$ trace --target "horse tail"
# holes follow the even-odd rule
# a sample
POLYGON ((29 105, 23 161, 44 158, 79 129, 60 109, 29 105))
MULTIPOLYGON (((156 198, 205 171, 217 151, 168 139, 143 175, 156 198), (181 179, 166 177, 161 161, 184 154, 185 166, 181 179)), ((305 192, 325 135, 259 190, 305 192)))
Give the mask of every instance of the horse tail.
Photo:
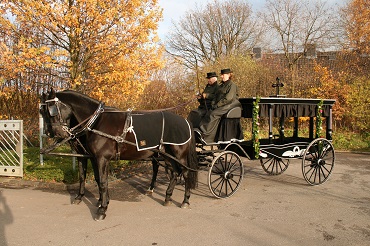
POLYGON ((196 145, 194 132, 192 126, 191 129, 191 139, 189 142, 189 149, 187 157, 187 160, 188 166, 191 170, 188 171, 188 179, 186 179, 187 184, 190 189, 194 189, 197 187, 198 181, 198 171, 194 171, 197 170, 198 170, 198 159, 196 149, 196 145))

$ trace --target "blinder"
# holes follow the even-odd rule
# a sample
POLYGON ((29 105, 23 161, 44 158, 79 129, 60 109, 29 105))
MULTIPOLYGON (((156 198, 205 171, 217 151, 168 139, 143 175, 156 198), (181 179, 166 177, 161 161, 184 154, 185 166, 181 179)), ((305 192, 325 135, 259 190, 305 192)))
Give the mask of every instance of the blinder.
POLYGON ((49 113, 51 117, 57 116, 58 114, 58 110, 56 105, 49 105, 48 108, 49 113))
POLYGON ((47 100, 45 102, 47 106, 47 109, 49 113, 50 117, 55 117, 57 116, 59 120, 59 124, 63 125, 61 126, 66 126, 67 124, 67 122, 64 122, 64 121, 61 114, 60 106, 62 105, 68 108, 70 108, 69 106, 63 103, 56 97, 55 98, 47 100), (50 105, 51 102, 54 102, 54 104, 50 105))

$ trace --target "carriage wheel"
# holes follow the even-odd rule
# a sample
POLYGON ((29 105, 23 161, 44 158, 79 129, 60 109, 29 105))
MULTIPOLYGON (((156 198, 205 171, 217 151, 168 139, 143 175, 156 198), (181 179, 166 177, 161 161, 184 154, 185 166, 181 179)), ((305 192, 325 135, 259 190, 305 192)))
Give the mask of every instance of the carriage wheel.
POLYGON ((290 161, 289 159, 283 159, 279 157, 272 157, 268 158, 260 159, 260 162, 262 167, 264 171, 270 175, 279 175, 281 174, 288 168, 290 161))
POLYGON ((324 183, 329 177, 333 169, 334 165, 335 155, 333 145, 326 139, 322 138, 318 138, 311 142, 308 146, 304 153, 302 163, 302 172, 305 179, 308 183, 312 185, 316 185, 324 183))
POLYGON ((211 192, 215 197, 220 198, 226 198, 232 196, 237 190, 243 178, 244 171, 243 164, 238 154, 232 151, 224 151, 214 158, 211 164, 208 174, 208 185, 211 192))

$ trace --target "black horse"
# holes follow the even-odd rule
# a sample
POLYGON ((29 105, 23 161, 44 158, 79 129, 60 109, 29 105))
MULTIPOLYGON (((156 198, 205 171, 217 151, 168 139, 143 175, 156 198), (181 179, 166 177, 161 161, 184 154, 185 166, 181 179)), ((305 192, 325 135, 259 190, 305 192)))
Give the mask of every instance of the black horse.
MULTIPOLYGON (((73 200, 73 204, 80 204, 85 194, 85 189, 88 159, 89 159, 88 152, 87 153, 86 135, 82 135, 71 139, 68 142, 72 150, 77 154, 77 158, 79 174, 79 180, 80 184, 78 194, 73 200)), ((47 94, 43 93, 40 99, 41 103, 40 109, 40 113, 44 119, 45 133, 48 137, 53 138, 55 135, 52 126, 51 121, 51 117, 47 106, 46 101, 50 99, 51 94, 47 94)), ((73 116, 65 122, 65 127, 72 128, 78 125, 77 119, 73 116)), ((93 158, 91 161, 94 173, 95 180, 99 185, 99 174, 97 166, 93 158)), ((101 199, 100 195, 98 206, 100 206, 101 199)), ((153 183, 153 190, 155 180, 151 183, 153 183)), ((58 139, 57 142, 62 140, 63 139, 58 139)))
MULTIPOLYGON (((77 205, 80 204, 85 194, 85 189, 87 170, 88 159, 90 159, 90 157, 87 151, 86 135, 84 134, 79 136, 75 136, 69 140, 60 138, 56 140, 57 145, 64 140, 69 143, 72 150, 77 154, 72 155, 77 157, 78 166, 79 174, 79 184, 80 182, 79 190, 77 195, 74 199, 72 203, 77 205)), ((45 134, 51 138, 54 138, 55 134, 51 123, 51 116, 46 101, 54 99, 51 98, 55 98, 55 93, 52 89, 50 93, 46 94, 42 93, 40 100, 41 101, 40 112, 44 120, 45 134)), ((159 164, 158 158, 151 158, 153 172, 151 182, 147 191, 147 194, 150 195, 154 192, 157 176, 159 169, 160 164, 159 164)), ((69 129, 73 129, 79 125, 79 124, 73 114, 70 118, 66 119, 63 126, 69 129)), ((98 185, 99 183, 99 174, 95 159, 91 159, 91 162, 93 168, 95 180, 98 185)), ((44 149, 43 151, 47 153, 52 151, 55 146, 51 146, 49 150, 44 149)), ((99 199, 97 206, 101 206, 101 196, 100 194, 99 199)), ((166 172, 168 175, 168 168, 166 167, 166 172)), ((55 110, 54 114, 58 112, 55 110)))
POLYGON ((190 189, 196 188, 198 163, 195 147, 195 141, 192 127, 181 117, 167 111, 120 111, 114 108, 106 107, 100 102, 80 93, 69 90, 55 93, 52 89, 47 96, 42 114, 47 126, 47 131, 52 132, 49 136, 72 141, 76 138, 85 137, 82 146, 76 147, 79 152, 86 151, 89 155, 95 172, 100 194, 101 205, 98 210, 96 219, 100 220, 105 218, 109 201, 108 192, 108 168, 110 160, 145 160, 149 158, 157 159, 162 158, 171 172, 170 182, 166 192, 165 205, 171 204, 171 197, 176 184, 176 176, 183 175, 185 182, 185 194, 181 207, 185 208, 189 206, 190 189), (143 136, 156 128, 162 130, 149 137, 143 136), (182 135, 182 139, 177 142, 172 139, 182 135))

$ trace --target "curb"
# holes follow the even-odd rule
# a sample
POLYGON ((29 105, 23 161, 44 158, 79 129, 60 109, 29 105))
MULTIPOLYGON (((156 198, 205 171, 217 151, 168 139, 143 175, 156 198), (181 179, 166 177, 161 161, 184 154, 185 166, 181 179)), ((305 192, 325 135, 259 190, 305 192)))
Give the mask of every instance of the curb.
POLYGON ((44 189, 59 190, 66 191, 79 184, 70 184, 58 183, 39 181, 23 180, 22 178, 18 177, 0 177, 0 188, 22 189, 26 188, 37 189, 44 189))
POLYGON ((370 155, 370 152, 357 151, 353 151, 339 150, 335 150, 335 152, 342 153, 348 153, 359 154, 370 155))

